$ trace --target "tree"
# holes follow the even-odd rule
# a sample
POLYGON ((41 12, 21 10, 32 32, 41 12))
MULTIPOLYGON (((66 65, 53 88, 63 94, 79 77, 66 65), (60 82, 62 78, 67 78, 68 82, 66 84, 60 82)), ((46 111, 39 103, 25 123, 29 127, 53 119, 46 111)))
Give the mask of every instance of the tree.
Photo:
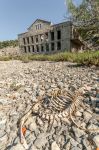
POLYGON ((83 0, 81 4, 78 6, 76 6, 73 2, 73 0, 66 0, 66 3, 68 10, 70 18, 71 19, 74 21, 83 22, 81 21, 85 22, 88 21, 86 22, 91 21, 97 21, 95 22, 99 21, 99 0, 83 0))
POLYGON ((82 0, 81 4, 80 5, 76 5, 74 4, 74 0, 66 0, 66 5, 68 9, 68 15, 72 21, 74 25, 76 25, 77 28, 84 41, 86 41, 88 44, 97 49, 99 49, 99 0, 82 0))
POLYGON ((7 47, 14 46, 12 47, 18 46, 18 40, 8 40, 10 41, 6 41, 0 42, 0 49, 7 47))

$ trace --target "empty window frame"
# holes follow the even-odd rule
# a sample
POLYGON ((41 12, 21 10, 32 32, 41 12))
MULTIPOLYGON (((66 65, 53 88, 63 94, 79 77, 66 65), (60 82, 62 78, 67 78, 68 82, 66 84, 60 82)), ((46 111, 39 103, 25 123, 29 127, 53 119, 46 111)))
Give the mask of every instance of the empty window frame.
POLYGON ((35 26, 37 31, 38 28, 38 25, 35 26))
POLYGON ((42 29, 40 28, 42 27, 41 24, 37 24, 39 25, 36 25, 36 30, 42 29))
POLYGON ((37 30, 39 30, 39 25, 37 25, 37 30))
POLYGON ((31 38, 31 42, 34 43, 34 40, 32 35, 31 38))
POLYGON ((55 44, 53 43, 51 43, 51 50, 54 51, 55 44))
POLYGON ((51 32, 51 41, 55 40, 54 39, 54 32, 51 32))
POLYGON ((57 38, 58 40, 61 39, 61 30, 58 30, 57 33, 57 38))
POLYGON ((30 47, 29 45, 28 47, 28 52, 30 53, 31 52, 30 47))
POLYGON ((40 23, 39 26, 40 30, 42 26, 41 25, 40 23))
POLYGON ((49 51, 49 44, 47 42, 45 45, 46 47, 46 51, 49 51))
POLYGON ((23 42, 25 46, 26 43, 25 38, 23 38, 23 42))
POLYGON ((36 43, 38 43, 38 36, 36 36, 36 43))
POLYGON ((44 49, 44 46, 42 44, 41 46, 41 50, 43 53, 44 49))
POLYGON ((29 37, 27 37, 27 44, 29 44, 29 37))
POLYGON ((57 42, 57 50, 61 50, 61 42, 57 42))
POLYGON ((32 52, 34 52, 34 45, 32 45, 32 52))
POLYGON ((48 33, 49 32, 45 33, 45 38, 47 42, 48 40, 48 33))
POLYGON ((37 52, 39 52, 39 45, 36 45, 37 52))
POLYGON ((27 53, 26 46, 24 46, 24 52, 27 53))

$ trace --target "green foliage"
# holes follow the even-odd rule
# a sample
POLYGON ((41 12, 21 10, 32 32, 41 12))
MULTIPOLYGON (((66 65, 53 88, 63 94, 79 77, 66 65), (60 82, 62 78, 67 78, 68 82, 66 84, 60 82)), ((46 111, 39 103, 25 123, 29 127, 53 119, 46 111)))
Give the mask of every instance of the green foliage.
POLYGON ((10 56, 0 56, 0 61, 8 61, 12 59, 12 57, 10 56))
POLYGON ((92 47, 90 48, 98 49, 99 47, 98 40, 99 42, 99 0, 82 0, 82 2, 79 6, 77 5, 78 6, 75 5, 73 0, 66 0, 67 8, 68 6, 68 11, 72 20, 74 23, 74 24, 76 23, 78 31, 79 31, 79 33, 84 41, 86 41, 86 43, 92 47))
POLYGON ((69 14, 71 15, 74 20, 78 21, 85 20, 83 21, 94 19, 99 20, 99 0, 82 0, 82 2, 78 7, 78 5, 76 6, 73 1, 74 0, 66 0, 66 2, 69 14))
POLYGON ((18 46, 18 40, 9 40, 11 41, 6 41, 0 42, 0 49, 12 46, 14 47, 18 46))
POLYGON ((23 86, 21 85, 17 85, 16 82, 13 82, 10 86, 10 90, 13 91, 17 91, 23 86))
POLYGON ((35 60, 38 61, 56 61, 54 62, 64 61, 75 62, 82 65, 94 65, 99 66, 99 51, 85 51, 87 52, 79 53, 73 52, 75 53, 67 52, 63 52, 55 54, 47 55, 38 54, 36 55, 37 54, 33 55, 32 54, 30 55, 26 55, 16 56, 12 57, 14 56, 9 57, 11 56, 7 57, 2 57, 2 60, 0 57, 0 61, 5 61, 13 59, 14 60, 20 60, 24 63, 29 63, 27 62, 35 60))

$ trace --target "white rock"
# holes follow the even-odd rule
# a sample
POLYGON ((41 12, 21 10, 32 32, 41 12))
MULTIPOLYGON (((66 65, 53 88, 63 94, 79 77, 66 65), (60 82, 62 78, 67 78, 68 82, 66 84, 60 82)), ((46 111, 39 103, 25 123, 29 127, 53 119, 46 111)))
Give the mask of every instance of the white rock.
POLYGON ((9 150, 25 150, 25 148, 20 144, 18 144, 14 146, 9 150))
POLYGON ((90 120, 92 116, 89 112, 85 111, 84 110, 83 116, 84 114, 84 118, 87 122, 88 121, 90 120))
POLYGON ((37 150, 37 148, 33 145, 31 148, 31 150, 37 150))
POLYGON ((65 146, 65 148, 66 150, 70 150, 71 143, 69 141, 65 146))
POLYGON ((99 135, 98 135, 94 137, 93 140, 98 148, 99 146, 99 135))
POLYGON ((54 141, 51 146, 51 150, 60 150, 59 146, 57 145, 56 141, 54 141))
POLYGON ((35 142, 34 143, 35 146, 40 149, 40 147, 41 149, 43 145, 44 147, 47 142, 48 142, 46 138, 37 138, 35 142))
POLYGON ((89 129, 87 130, 97 130, 95 132, 99 133, 98 126, 93 124, 89 124, 87 128, 89 129))
POLYGON ((0 99, 0 103, 4 105, 11 103, 11 102, 8 101, 8 99, 0 99))
POLYGON ((31 123, 29 126, 29 128, 31 131, 35 131, 37 128, 37 127, 36 123, 31 123))
POLYGON ((75 141, 72 137, 70 140, 70 144, 71 143, 73 147, 76 147, 78 143, 79 142, 75 141))
POLYGON ((75 135, 75 138, 78 138, 82 136, 83 135, 85 135, 85 132, 84 131, 79 129, 80 128, 72 127, 73 131, 75 135))
POLYGON ((6 123, 6 119, 0 121, 0 125, 4 125, 6 123))
POLYGON ((82 113, 78 111, 75 113, 76 116, 81 117, 82 115, 82 113))
POLYGON ((27 122, 29 126, 29 128, 31 131, 35 131, 37 129, 37 125, 35 119, 36 118, 30 118, 28 123, 28 119, 27 122))
POLYGON ((0 142, 6 142, 7 140, 7 134, 6 134, 0 138, 0 142))

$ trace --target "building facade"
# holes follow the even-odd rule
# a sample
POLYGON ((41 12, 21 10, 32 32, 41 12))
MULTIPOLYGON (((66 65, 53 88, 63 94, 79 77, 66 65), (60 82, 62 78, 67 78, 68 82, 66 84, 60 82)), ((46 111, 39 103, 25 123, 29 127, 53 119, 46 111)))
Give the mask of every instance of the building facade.
POLYGON ((70 21, 66 22, 63 22, 58 24, 52 25, 51 22, 46 21, 44 20, 38 19, 28 28, 28 32, 23 33, 18 35, 19 45, 21 53, 32 53, 34 54, 39 53, 43 53, 45 54, 58 52, 63 51, 75 51, 79 50, 83 48, 83 44, 80 40, 79 34, 78 33, 70 21))

